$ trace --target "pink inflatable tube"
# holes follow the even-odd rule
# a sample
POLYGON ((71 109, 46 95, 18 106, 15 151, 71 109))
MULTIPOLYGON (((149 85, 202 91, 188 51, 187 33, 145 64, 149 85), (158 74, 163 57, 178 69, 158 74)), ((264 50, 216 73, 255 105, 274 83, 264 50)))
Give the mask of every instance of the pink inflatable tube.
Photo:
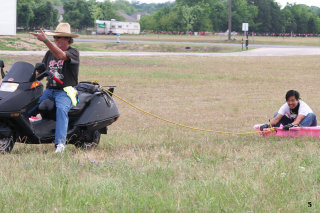
MULTIPOLYGON (((320 126, 310 127, 295 127, 291 128, 287 131, 282 129, 282 125, 281 127, 277 127, 273 128, 277 131, 264 133, 262 132, 259 133, 260 135, 265 137, 273 135, 273 136, 282 137, 292 137, 290 138, 299 137, 313 137, 320 138, 320 126)), ((260 125, 262 125, 263 124, 258 124, 254 126, 254 129, 260 131, 260 125)), ((268 131, 270 129, 264 129, 264 131, 268 131)))

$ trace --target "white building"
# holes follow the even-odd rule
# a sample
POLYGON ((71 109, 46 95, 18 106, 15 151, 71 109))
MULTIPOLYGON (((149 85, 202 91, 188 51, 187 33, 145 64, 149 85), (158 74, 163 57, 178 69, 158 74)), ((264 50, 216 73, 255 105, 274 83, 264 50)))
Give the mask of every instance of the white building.
POLYGON ((16 31, 17 15, 17 0, 0 0, 1 9, 0 16, 0 35, 16 35, 16 31))
POLYGON ((63 20, 64 10, 63 6, 54 6, 54 8, 58 10, 58 17, 59 15, 58 21, 60 24, 63 20))
POLYGON ((112 21, 96 20, 97 28, 97 34, 140 34, 140 24, 137 22, 120 22, 113 19, 110 20, 112 21))

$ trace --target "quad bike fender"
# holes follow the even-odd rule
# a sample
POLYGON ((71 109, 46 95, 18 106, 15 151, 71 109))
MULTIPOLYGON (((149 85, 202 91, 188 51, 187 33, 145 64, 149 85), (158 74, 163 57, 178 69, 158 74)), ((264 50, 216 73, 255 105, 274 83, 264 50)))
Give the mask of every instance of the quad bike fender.
POLYGON ((11 136, 12 135, 12 131, 9 127, 1 126, 0 127, 0 138, 4 138, 2 137, 6 138, 11 136))

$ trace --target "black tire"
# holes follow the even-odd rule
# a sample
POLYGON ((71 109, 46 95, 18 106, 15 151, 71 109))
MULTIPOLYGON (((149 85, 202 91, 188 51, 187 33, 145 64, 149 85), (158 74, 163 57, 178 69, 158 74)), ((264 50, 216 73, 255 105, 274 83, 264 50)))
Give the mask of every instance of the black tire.
POLYGON ((10 137, 6 138, 1 138, 0 141, 0 153, 2 154, 6 154, 11 152, 14 146, 15 142, 16 141, 12 138, 14 137, 10 137))
POLYGON ((82 137, 80 137, 78 141, 73 144, 78 148, 85 150, 90 150, 98 146, 99 142, 100 142, 101 134, 97 129, 96 131, 90 132, 85 133, 82 137))

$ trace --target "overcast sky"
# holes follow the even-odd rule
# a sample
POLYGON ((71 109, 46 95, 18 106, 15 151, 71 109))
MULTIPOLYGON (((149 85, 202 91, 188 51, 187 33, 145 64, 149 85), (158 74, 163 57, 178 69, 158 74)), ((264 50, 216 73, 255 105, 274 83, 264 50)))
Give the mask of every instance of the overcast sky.
MULTIPOLYGON (((290 3, 305 4, 311 6, 316 6, 320 7, 320 0, 276 0, 276 2, 281 3, 279 4, 283 7, 285 6, 287 2, 290 3)), ((144 3, 157 3, 168 2, 168 1, 172 2, 175 0, 138 0, 139 2, 144 3)))
POLYGON ((285 6, 287 2, 290 3, 305 4, 309 6, 315 6, 320 7, 320 0, 276 0, 283 7, 285 6))

